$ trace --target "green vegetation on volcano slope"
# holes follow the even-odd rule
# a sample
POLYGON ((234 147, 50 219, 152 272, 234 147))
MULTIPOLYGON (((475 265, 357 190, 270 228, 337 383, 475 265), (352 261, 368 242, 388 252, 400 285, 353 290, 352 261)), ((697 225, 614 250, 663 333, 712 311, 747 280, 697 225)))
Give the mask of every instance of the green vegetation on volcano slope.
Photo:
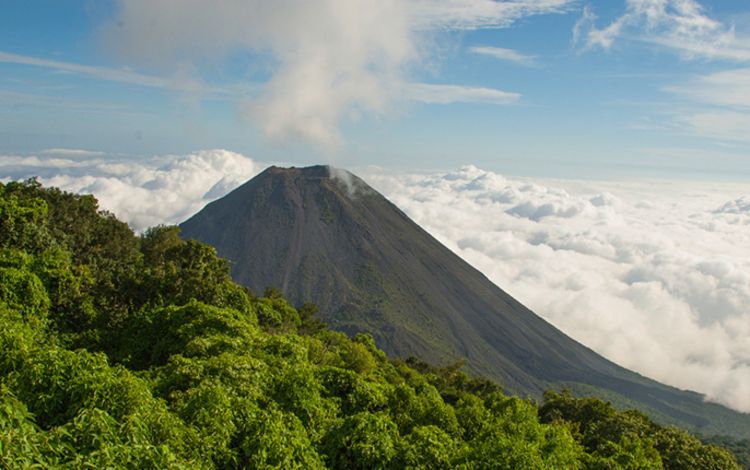
POLYGON ((598 399, 576 399, 565 393, 549 393, 543 405, 504 395, 493 382, 468 377, 459 366, 436 368, 417 361, 389 361, 368 335, 349 337, 326 329, 315 317, 314 306, 291 307, 276 291, 257 298, 230 280, 227 265, 207 244, 181 241, 176 227, 158 227, 139 237, 112 216, 98 211, 96 199, 43 188, 34 182, 0 184, 0 468, 112 468, 717 468, 736 468, 731 455, 678 429, 660 427, 638 412, 618 412, 598 399))

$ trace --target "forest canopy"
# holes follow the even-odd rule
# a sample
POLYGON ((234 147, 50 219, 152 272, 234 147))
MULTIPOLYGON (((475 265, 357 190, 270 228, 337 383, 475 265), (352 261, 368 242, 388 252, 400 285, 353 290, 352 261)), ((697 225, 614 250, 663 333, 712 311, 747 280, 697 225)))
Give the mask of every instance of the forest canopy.
POLYGON ((154 227, 139 236, 112 215, 99 210, 95 197, 69 194, 31 180, 0 185, 0 467, 151 468, 510 468, 739 468, 729 451, 707 444, 677 428, 659 426, 637 411, 619 411, 597 398, 577 398, 566 392, 548 392, 542 404, 505 395, 499 385, 463 373, 460 363, 438 368, 417 360, 390 360, 368 335, 348 336, 328 329, 317 319, 314 305, 291 306, 276 289, 258 296, 231 281, 228 264, 209 245, 180 239, 178 227, 154 227))

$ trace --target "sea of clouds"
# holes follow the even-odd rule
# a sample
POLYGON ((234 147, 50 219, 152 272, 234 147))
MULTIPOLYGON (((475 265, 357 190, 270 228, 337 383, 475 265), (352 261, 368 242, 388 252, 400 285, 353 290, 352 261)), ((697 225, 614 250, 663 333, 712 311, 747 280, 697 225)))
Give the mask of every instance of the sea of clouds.
MULTIPOLYGON (((358 173, 443 243, 529 307, 569 335, 617 363, 670 385, 702 392, 710 399, 744 412, 750 412, 750 280, 750 186, 746 184, 673 181, 603 182, 512 178, 471 166, 448 172, 398 174, 373 167, 358 173)), ((137 160, 77 152, 54 150, 34 156, 0 156, 0 174, 6 180, 39 176, 41 182, 75 192, 96 194, 103 208, 114 213, 138 231, 160 223, 178 223, 258 173, 267 165, 223 149, 137 160)))
POLYGON ((469 165, 453 172, 408 175, 372 174, 365 178, 434 236, 508 292, 564 332, 618 364, 668 384, 705 393, 708 398, 744 412, 750 412, 750 197, 750 185, 666 181, 596 182, 507 178, 469 165))

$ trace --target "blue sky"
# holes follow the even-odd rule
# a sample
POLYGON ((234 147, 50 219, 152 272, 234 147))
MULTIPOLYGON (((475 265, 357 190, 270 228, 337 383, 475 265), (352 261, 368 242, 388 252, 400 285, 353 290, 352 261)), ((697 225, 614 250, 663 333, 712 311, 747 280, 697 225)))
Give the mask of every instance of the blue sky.
POLYGON ((258 2, 145 1, 28 0, 7 2, 0 20, 0 154, 30 155, 52 149, 78 149, 137 157, 184 153, 207 148, 225 148, 262 160, 302 164, 326 161, 342 166, 378 165, 391 168, 451 168, 469 163, 508 174, 571 177, 615 177, 647 176, 726 179, 750 177, 750 5, 742 1, 650 0, 618 0, 603 2, 548 0, 493 2, 488 0, 412 1, 341 0, 258 2))

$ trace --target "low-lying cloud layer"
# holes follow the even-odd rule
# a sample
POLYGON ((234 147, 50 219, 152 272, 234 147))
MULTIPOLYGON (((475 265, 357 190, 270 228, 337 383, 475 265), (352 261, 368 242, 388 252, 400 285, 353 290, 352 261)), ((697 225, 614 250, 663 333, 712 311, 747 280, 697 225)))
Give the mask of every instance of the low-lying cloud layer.
POLYGON ((416 221, 488 277, 566 333, 619 364, 666 383, 706 394, 711 399, 745 412, 750 412, 750 273, 750 204, 742 186, 666 182, 614 183, 587 183, 564 181, 545 183, 508 179, 472 166, 451 173, 401 176, 374 174, 366 178, 416 221))
MULTIPOLYGON (((550 181, 513 179, 470 166, 451 173, 395 175, 371 168, 360 175, 450 248, 561 330, 617 363, 668 384, 705 393, 709 398, 741 411, 750 412, 750 260, 750 198, 747 185, 670 182, 593 183, 560 180, 550 181)), ((72 157, 70 152, 29 157, 0 157, 0 173, 16 179, 39 175, 44 183, 72 191, 95 193, 103 206, 139 230, 158 223, 178 223, 259 172, 264 167, 239 154, 216 149, 183 156, 161 156, 139 164, 95 156, 72 157)))
POLYGON ((132 158, 100 157, 100 152, 63 149, 50 149, 37 156, 0 156, 0 174, 7 180, 12 179, 19 180, 36 176, 46 186, 55 186, 70 192, 95 194, 102 209, 110 211, 139 231, 155 225, 179 223, 202 208, 206 203, 221 197, 258 173, 263 167, 243 155, 224 150, 201 151, 182 156, 172 155, 156 157, 139 161, 132 158))

